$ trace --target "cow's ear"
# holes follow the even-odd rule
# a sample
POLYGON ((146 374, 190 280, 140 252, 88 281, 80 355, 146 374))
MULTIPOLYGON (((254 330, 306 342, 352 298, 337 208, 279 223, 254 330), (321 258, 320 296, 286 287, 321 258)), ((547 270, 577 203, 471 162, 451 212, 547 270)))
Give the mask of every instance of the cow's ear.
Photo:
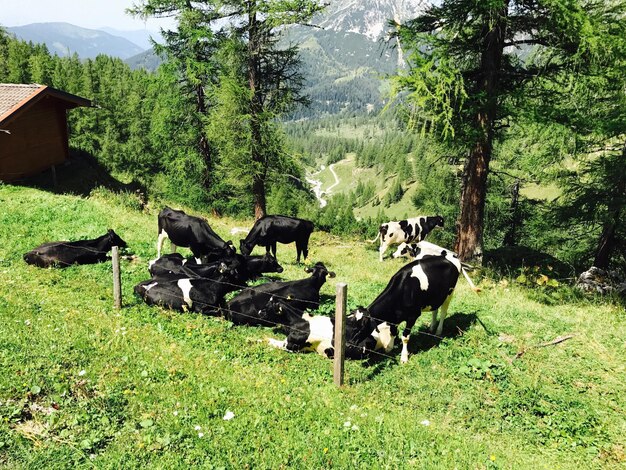
POLYGON ((305 267, 304 270, 306 273, 310 273, 313 272, 313 269, 309 267, 305 267))
POLYGON ((225 263, 221 262, 219 268, 219 272, 222 273, 226 272, 228 268, 228 267, 225 263))
POLYGON ((331 278, 333 278, 337 275, 334 272, 330 271, 329 270, 328 275, 331 278))

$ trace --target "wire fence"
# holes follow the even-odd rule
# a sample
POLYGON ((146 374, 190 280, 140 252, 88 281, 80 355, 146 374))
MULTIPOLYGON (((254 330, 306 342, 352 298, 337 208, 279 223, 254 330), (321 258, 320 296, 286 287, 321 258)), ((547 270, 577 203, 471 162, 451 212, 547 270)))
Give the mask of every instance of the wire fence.
MULTIPOLYGON (((168 279, 166 276, 151 279, 165 289, 171 297, 181 302, 181 305, 186 305, 191 309, 193 304, 203 307, 208 307, 219 314, 226 312, 250 319, 256 322, 263 321, 260 317, 228 308, 226 304, 216 305, 196 300, 189 299, 191 306, 185 297, 179 293, 178 281, 182 279, 196 279, 234 289, 230 291, 239 290, 253 292, 283 300, 290 303, 298 302, 302 304, 314 306, 311 310, 317 310, 320 301, 296 298, 290 295, 286 296, 261 289, 264 284, 257 286, 247 286, 228 281, 204 277, 185 277, 168 279), (176 282, 176 289, 172 286, 176 282), (167 286, 168 282, 172 287, 167 286)), ((52 242, 46 246, 61 246, 73 249, 80 249, 100 255, 107 254, 108 250, 80 245, 81 242, 86 242, 91 240, 80 241, 74 242, 52 242)), ((346 347, 352 347, 360 349, 365 353, 376 355, 392 360, 397 360, 397 358, 383 352, 364 347, 352 342, 345 340, 346 347)), ((384 323, 400 330, 400 325, 405 322, 395 323, 388 320, 375 317, 368 314, 369 318, 378 324, 377 327, 384 323)), ((266 321, 268 323, 276 323, 276 326, 284 326, 290 330, 306 334, 306 331, 285 323, 266 321)), ((431 333, 419 330, 417 334, 424 335, 443 341, 444 337, 431 333)), ((69 267, 73 264, 60 261, 59 263, 69 267)), ((277 281, 280 282, 299 282, 295 281, 277 281)), ((171 270, 172 275, 178 274, 171 270)), ((300 280, 305 282, 307 278, 300 280)))

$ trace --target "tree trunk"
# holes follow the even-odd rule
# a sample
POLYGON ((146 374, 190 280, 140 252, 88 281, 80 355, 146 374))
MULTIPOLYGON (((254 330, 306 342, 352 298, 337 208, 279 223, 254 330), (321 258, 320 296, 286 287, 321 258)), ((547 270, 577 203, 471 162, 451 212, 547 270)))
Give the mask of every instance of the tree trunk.
MULTIPOLYGON (((621 202, 626 194, 626 178, 620 178, 619 183, 616 188, 616 193, 609 205, 608 209, 609 213, 609 218, 604 224, 602 232, 599 239, 594 260, 594 266, 604 269, 609 267, 611 256, 617 245, 618 240, 615 234, 616 230, 621 218, 622 206, 621 202)), ((626 159, 626 142, 622 149, 622 158, 626 159)))
MULTIPOLYGON (((200 138, 198 143, 198 147, 204 161, 205 165, 203 180, 204 187, 208 190, 210 189, 211 181, 211 177, 213 169, 213 154, 212 149, 207 139, 201 122, 199 122, 198 127, 200 130, 200 138)), ((196 106, 196 110, 201 116, 206 117, 208 113, 206 105, 206 97, 202 83, 195 86, 196 106)))
POLYGON ((252 167, 254 169, 252 189, 254 204, 254 208, 255 220, 266 215, 265 166, 263 162, 262 145, 262 135, 261 131, 260 118, 262 111, 262 107, 258 90, 259 86, 260 72, 260 51, 261 33, 258 22, 256 10, 256 0, 249 0, 248 5, 249 35, 248 44, 248 73, 249 85, 251 93, 250 108, 251 153, 252 167))
POLYGON ((484 17, 485 21, 479 77, 477 85, 479 93, 485 97, 476 115, 474 126, 477 136, 475 144, 471 149, 464 168, 459 217, 457 223, 458 231, 455 248, 461 260, 482 264, 483 247, 484 213, 490 160, 492 155, 494 133, 493 129, 498 109, 498 90, 504 45, 508 0, 492 16, 484 17))
POLYGON ((513 246, 517 245, 517 230, 520 223, 518 211, 519 201, 520 180, 516 179, 512 189, 511 214, 511 221, 503 242, 504 246, 513 246))

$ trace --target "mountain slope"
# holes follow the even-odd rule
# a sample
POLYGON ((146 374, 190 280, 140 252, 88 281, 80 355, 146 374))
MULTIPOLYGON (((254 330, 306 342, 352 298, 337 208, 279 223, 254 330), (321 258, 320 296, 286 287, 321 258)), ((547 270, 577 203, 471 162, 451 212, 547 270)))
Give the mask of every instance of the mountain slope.
POLYGON ((23 26, 6 28, 11 33, 23 40, 46 44, 50 52, 62 56, 66 56, 76 53, 82 58, 93 58, 100 54, 104 54, 124 59, 140 53, 143 49, 127 39, 110 34, 103 31, 84 28, 67 23, 34 23, 23 26))

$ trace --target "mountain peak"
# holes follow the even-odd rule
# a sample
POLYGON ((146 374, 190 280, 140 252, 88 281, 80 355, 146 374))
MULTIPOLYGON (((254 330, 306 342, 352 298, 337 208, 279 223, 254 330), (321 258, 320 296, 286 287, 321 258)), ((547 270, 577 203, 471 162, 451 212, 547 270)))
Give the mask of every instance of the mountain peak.
POLYGON ((389 29, 387 25, 391 19, 401 22, 417 17, 424 9, 424 0, 339 0, 331 3, 323 13, 319 20, 319 25, 326 30, 330 30, 338 32, 349 32, 363 35, 372 41, 376 41, 384 37, 389 29))

